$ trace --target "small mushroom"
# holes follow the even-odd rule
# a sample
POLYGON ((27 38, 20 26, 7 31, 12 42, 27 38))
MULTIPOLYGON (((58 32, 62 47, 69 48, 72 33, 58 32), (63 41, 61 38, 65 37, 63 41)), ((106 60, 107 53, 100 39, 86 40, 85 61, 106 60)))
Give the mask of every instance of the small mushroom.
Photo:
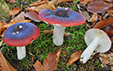
POLYGON ((59 7, 54 11, 55 10, 44 9, 40 11, 38 16, 40 20, 42 20, 49 24, 54 25, 53 36, 53 43, 58 46, 63 44, 63 39, 65 28, 65 27, 72 26, 80 25, 84 23, 85 23, 86 19, 85 21, 85 17, 84 17, 80 14, 74 11, 70 8, 65 8, 59 7))
POLYGON ((8 28, 7 29, 4 34, 2 38, 5 43, 10 46, 14 46, 17 47, 17 56, 19 60, 23 59, 26 55, 26 50, 25 46, 31 43, 32 41, 37 39, 39 35, 39 31, 38 27, 31 23, 19 22, 21 23, 17 23, 13 25, 8 28))
POLYGON ((98 29, 89 29, 85 34, 84 38, 86 43, 88 47, 85 49, 80 58, 80 60, 82 63, 86 63, 89 59, 95 50, 97 53, 102 53, 106 52, 110 49, 111 45, 111 41, 107 34, 103 31, 98 29))

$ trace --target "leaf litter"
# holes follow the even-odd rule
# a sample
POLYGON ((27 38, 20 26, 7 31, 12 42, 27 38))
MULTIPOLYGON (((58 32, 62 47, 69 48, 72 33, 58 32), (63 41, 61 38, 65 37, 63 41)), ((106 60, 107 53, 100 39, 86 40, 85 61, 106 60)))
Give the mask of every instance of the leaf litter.
MULTIPOLYGON (((108 0, 80 0, 80 3, 77 4, 78 8, 78 10, 77 11, 84 15, 87 21, 88 21, 86 26, 91 26, 88 28, 98 28, 103 30, 109 34, 112 41, 113 37, 113 32, 112 17, 113 15, 112 14, 113 12, 112 5, 110 5, 108 4, 112 1, 108 0), (82 4, 87 5, 83 10, 82 4)), ((10 12, 9 12, 13 19, 8 23, 0 22, 0 31, 2 36, 4 34, 2 33, 6 30, 5 29, 18 22, 30 22, 32 19, 33 21, 38 22, 40 21, 36 15, 38 14, 38 12, 45 8, 55 10, 55 5, 57 5, 64 2, 73 2, 73 0, 53 0, 49 1, 47 0, 43 0, 41 1, 35 2, 31 4, 23 11, 19 8, 18 7, 13 9, 14 10, 10 10, 10 12), (26 21, 25 17, 31 19, 31 20, 27 20, 26 21), (25 12, 26 10, 30 12, 25 12), (16 17, 14 16, 17 15, 16 17)), ((52 70, 53 70, 57 69, 57 65, 58 61, 61 51, 60 49, 59 51, 49 54, 46 58, 43 63, 43 66, 37 59, 37 61, 34 65, 34 66, 36 70, 36 71, 40 71, 40 70, 44 71, 43 69, 49 70, 50 68, 50 71, 51 71, 51 61, 50 63, 50 67, 49 65, 48 67, 49 63, 46 63, 50 61, 47 59, 54 60, 53 62, 55 62, 55 66, 54 64, 52 70), (54 58, 56 58, 56 61, 53 59, 54 58), (54 55, 56 56, 53 56, 54 55), (51 57, 52 56, 52 59, 51 57)), ((106 67, 106 64, 108 64, 110 65, 111 71, 113 68, 112 64, 109 64, 111 62, 108 58, 107 60, 108 57, 112 59, 112 55, 113 53, 111 52, 109 52, 109 54, 104 53, 102 56, 102 54, 98 54, 100 55, 99 59, 100 59, 104 67, 106 67), (106 60, 103 60, 104 59, 106 60)), ((79 60, 81 53, 82 52, 76 52, 72 54, 68 63, 67 62, 67 66, 71 65, 74 62, 78 60, 79 60)), ((10 0, 6 0, 9 1, 10 3, 14 3, 17 1, 13 0, 12 1, 10 0)), ((50 33, 52 33, 51 31, 50 33)), ((43 32, 44 34, 44 31, 43 32)))

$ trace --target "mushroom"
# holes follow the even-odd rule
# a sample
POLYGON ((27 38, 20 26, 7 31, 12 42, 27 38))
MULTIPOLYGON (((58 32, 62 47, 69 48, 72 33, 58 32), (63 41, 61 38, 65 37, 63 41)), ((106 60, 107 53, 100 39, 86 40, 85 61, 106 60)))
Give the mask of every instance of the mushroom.
POLYGON ((89 29, 85 34, 84 38, 86 43, 88 47, 85 49, 81 55, 80 60, 82 63, 86 63, 89 59, 95 50, 97 53, 102 53, 106 52, 110 49, 111 45, 111 41, 107 34, 103 31, 98 29, 89 29))
POLYGON ((63 39, 65 28, 65 27, 72 26, 80 25, 84 23, 85 23, 86 19, 85 21, 85 17, 84 17, 80 14, 74 11, 70 8, 65 8, 59 7, 54 11, 55 10, 44 9, 40 11, 38 16, 40 20, 44 21, 49 24, 54 25, 53 34, 53 43, 58 46, 62 45, 63 43, 63 39))
POLYGON ((15 46, 17 49, 17 56, 19 60, 23 59, 26 55, 26 50, 25 46, 31 43, 32 41, 37 39, 39 35, 39 31, 38 27, 31 23, 19 22, 21 23, 17 23, 7 28, 7 29, 4 34, 2 38, 5 43, 10 46, 15 46))

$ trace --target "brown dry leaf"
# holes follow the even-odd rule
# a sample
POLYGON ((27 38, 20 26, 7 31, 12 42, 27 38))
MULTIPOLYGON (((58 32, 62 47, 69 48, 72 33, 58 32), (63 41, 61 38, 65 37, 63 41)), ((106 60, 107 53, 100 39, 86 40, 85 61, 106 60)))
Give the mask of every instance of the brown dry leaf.
POLYGON ((106 2, 111 2, 111 0, 102 0, 106 2))
POLYGON ((9 64, 9 63, 4 57, 1 52, 0 50, 0 60, 1 70, 0 71, 17 71, 14 67, 9 64))
POLYGON ((7 28, 16 23, 21 22, 30 22, 32 20, 25 20, 21 21, 11 22, 9 23, 4 25, 3 28, 7 28))
POLYGON ((103 0, 94 0, 90 2, 87 7, 87 10, 92 13, 101 13, 106 11, 109 7, 103 0))
POLYGON ((39 2, 35 2, 29 5, 29 6, 34 7, 32 6, 37 6, 47 3, 46 1, 37 1, 39 2))
POLYGON ((21 10, 19 7, 14 8, 13 10, 9 10, 11 11, 9 12, 11 16, 12 15, 13 16, 19 13, 21 10))
POLYGON ((43 9, 48 9, 55 10, 55 7, 54 2, 48 2, 48 5, 47 3, 39 6, 36 6, 35 10, 38 12, 42 10, 43 9))
POLYGON ((5 29, 0 36, 1 37, 3 37, 4 32, 5 34, 6 29, 5 29))
POLYGON ((34 65, 36 71, 42 71, 43 65, 37 60, 35 64, 34 65))
POLYGON ((3 25, 4 25, 0 20, 0 34, 3 30, 3 25))
POLYGON ((68 2, 73 1, 75 0, 57 0, 56 4, 57 4, 64 2, 68 2))
POLYGON ((55 8, 54 1, 50 1, 50 2, 37 6, 31 7, 27 7, 26 10, 32 10, 38 12, 42 10, 43 9, 50 9, 55 10, 55 8))
POLYGON ((67 66, 71 65, 71 64, 79 59, 80 59, 80 58, 82 51, 78 51, 74 53, 73 53, 70 58, 67 64, 67 66))
POLYGON ((32 11, 27 12, 24 16, 24 17, 29 18, 34 21, 36 22, 40 22, 40 20, 39 20, 37 12, 30 10, 32 11))
POLYGON ((103 30, 107 33, 112 35, 113 33, 113 24, 109 25, 103 28, 103 30))
POLYGON ((102 28, 113 23, 113 18, 112 17, 107 19, 102 20, 95 24, 96 25, 92 28, 102 28))
POLYGON ((24 17, 25 12, 21 12, 20 14, 10 21, 11 22, 23 21, 24 21, 25 18, 24 17))
MULTIPOLYGON (((45 34, 45 33, 49 34, 47 33, 53 34, 53 30, 43 30, 45 31, 40 31, 45 34)), ((70 34, 65 32, 64 31, 64 36, 68 37, 70 34)))
MULTIPOLYGON (((110 38, 113 43, 113 37, 110 38)), ((112 46, 113 46, 113 45, 112 44, 112 46)))
POLYGON ((90 22, 96 22, 98 19, 98 14, 96 13, 94 13, 92 17, 87 21, 90 22))
POLYGON ((11 3, 15 3, 17 1, 13 0, 6 0, 11 3))
POLYGON ((93 0, 80 0, 80 3, 85 4, 87 4, 93 0))
POLYGON ((14 24, 7 24, 3 26, 3 28, 7 28, 11 26, 12 25, 14 24))
POLYGON ((61 52, 61 48, 60 50, 50 54, 46 57, 43 63, 43 66, 37 59, 37 61, 34 65, 36 71, 53 71, 57 69, 57 65, 61 52))
POLYGON ((108 10, 110 11, 107 11, 109 16, 113 16, 113 10, 108 10))
POLYGON ((19 21, 22 22, 31 22, 31 20, 22 20, 24 21, 19 21))
POLYGON ((3 40, 0 42, 0 46, 2 46, 3 40))

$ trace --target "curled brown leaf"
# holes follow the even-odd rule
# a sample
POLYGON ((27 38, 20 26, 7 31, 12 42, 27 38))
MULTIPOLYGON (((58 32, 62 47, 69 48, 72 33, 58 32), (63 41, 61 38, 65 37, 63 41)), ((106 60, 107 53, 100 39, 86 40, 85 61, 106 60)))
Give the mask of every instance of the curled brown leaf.
POLYGON ((55 8, 54 1, 49 1, 51 2, 46 3, 36 6, 31 7, 27 7, 26 10, 32 10, 38 12, 42 10, 43 9, 48 9, 55 10, 55 8))
POLYGON ((46 57, 43 63, 43 66, 38 60, 34 65, 36 71, 53 71, 57 69, 57 65, 61 52, 61 48, 60 50, 50 54, 46 57))
POLYGON ((9 64, 9 63, 4 57, 1 51, 0 52, 0 64, 2 68, 1 67, 1 71, 17 71, 14 67, 9 64))
POLYGON ((113 18, 111 16, 110 18, 102 20, 95 24, 96 25, 92 28, 102 28, 109 25, 113 23, 113 18))
POLYGON ((89 22, 96 22, 98 17, 97 13, 94 13, 92 17, 87 21, 89 22))
POLYGON ((11 9, 9 13, 11 14, 9 15, 13 15, 12 16, 17 14, 22 10, 18 7, 14 8, 12 11, 11 9))
POLYGON ((3 25, 4 25, 0 20, 0 34, 3 30, 3 25))
POLYGON ((25 20, 24 16, 25 12, 21 12, 20 14, 10 21, 11 22, 23 21, 25 20))
POLYGON ((37 12, 41 11, 43 9, 48 9, 55 10, 55 7, 54 2, 48 2, 48 4, 44 4, 39 6, 36 6, 35 9, 37 12))
POLYGON ((80 58, 82 51, 78 51, 74 53, 73 53, 70 58, 67 64, 67 66, 71 65, 71 64, 79 59, 80 59, 80 58))
POLYGON ((40 22, 40 20, 39 20, 37 12, 30 10, 32 11, 27 12, 24 16, 24 17, 29 18, 34 21, 36 22, 40 22))
POLYGON ((113 24, 106 26, 102 29, 107 33, 113 35, 113 24))

